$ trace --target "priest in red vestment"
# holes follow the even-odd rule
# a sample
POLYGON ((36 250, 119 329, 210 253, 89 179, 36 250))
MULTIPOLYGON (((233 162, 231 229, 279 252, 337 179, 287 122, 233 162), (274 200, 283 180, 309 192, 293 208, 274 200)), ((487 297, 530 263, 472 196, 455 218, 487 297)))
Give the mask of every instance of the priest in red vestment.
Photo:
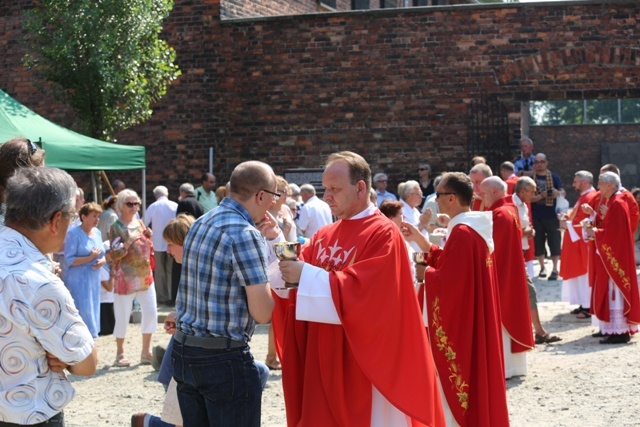
POLYGON ((619 190, 620 184, 620 177, 612 172, 606 172, 599 176, 599 189, 603 199, 608 199, 607 208, 602 211, 602 226, 586 227, 584 231, 586 236, 594 238, 596 255, 592 295, 592 304, 591 309, 600 322, 600 329, 605 338, 600 340, 600 344, 619 344, 628 342, 631 334, 637 332, 640 321, 640 301, 633 246, 633 234, 631 230, 629 209, 619 190))
POLYGON ((489 177, 482 182, 480 190, 484 202, 493 215, 493 236, 495 247, 494 258, 500 299, 503 345, 505 365, 505 377, 510 378, 514 376, 526 375, 527 371, 526 352, 534 347, 526 270, 522 259, 522 229, 517 208, 513 203, 513 198, 506 193, 507 187, 506 183, 497 177, 489 177))
POLYGON ((471 169, 469 173, 469 177, 473 185, 473 198, 470 205, 470 209, 473 211, 486 211, 488 207, 484 203, 480 194, 480 185, 484 179, 493 176, 493 173, 491 169, 488 165, 482 163, 474 165, 471 169))
MULTIPOLYGON (((469 211, 474 189, 469 177, 461 173, 446 173, 435 190, 440 212, 448 215, 451 219, 448 225, 449 234, 444 249, 432 244, 427 256, 428 266, 425 273, 426 300, 429 323, 428 333, 444 398, 446 425, 496 427, 509 426, 503 359, 499 296, 493 256, 492 219, 491 213, 469 211)), ((522 266, 521 256, 517 263, 522 266)))
POLYGON ((582 170, 574 173, 573 187, 580 196, 564 221, 559 222, 564 230, 561 253, 560 275, 563 279, 562 284, 562 300, 580 306, 573 312, 580 318, 586 318, 591 317, 589 313, 591 297, 591 289, 588 278, 589 254, 588 242, 582 238, 582 221, 589 217, 580 207, 584 204, 589 204, 596 195, 596 191, 593 187, 593 176, 590 172, 582 170))
POLYGON ((298 288, 278 293, 273 319, 273 324, 283 371, 282 378, 288 425, 305 427, 358 426, 444 426, 444 418, 436 372, 417 300, 405 243, 399 229, 374 206, 369 203, 371 172, 365 160, 355 153, 343 152, 330 155, 323 174, 324 198, 339 221, 321 228, 302 251, 302 261, 280 261, 280 269, 283 281, 300 284, 298 288))

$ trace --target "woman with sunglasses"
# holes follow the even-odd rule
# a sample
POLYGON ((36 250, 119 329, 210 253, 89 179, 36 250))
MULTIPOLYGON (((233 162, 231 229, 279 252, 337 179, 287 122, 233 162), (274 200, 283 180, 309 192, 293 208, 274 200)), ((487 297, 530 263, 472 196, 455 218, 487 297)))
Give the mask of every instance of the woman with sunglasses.
POLYGON ((136 192, 130 189, 120 191, 116 204, 116 209, 120 213, 120 217, 111 227, 109 235, 112 259, 111 271, 114 278, 114 301, 115 325, 113 334, 116 338, 117 352, 114 366, 121 367, 130 366, 131 362, 127 360, 124 354, 124 341, 134 298, 140 304, 142 315, 141 325, 142 337, 142 351, 140 359, 140 364, 150 364, 152 359, 150 351, 151 338, 156 329, 157 323, 157 313, 155 289, 153 285, 153 279, 151 263, 152 252, 151 231, 143 225, 137 215, 140 204, 140 200, 136 192))

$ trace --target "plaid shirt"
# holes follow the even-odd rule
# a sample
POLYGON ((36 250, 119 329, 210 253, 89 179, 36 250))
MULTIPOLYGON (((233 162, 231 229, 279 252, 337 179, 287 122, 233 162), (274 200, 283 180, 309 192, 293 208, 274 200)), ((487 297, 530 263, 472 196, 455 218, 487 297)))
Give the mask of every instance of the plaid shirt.
POLYGON ((533 170, 533 163, 535 159, 535 157, 532 153, 528 158, 521 157, 514 161, 514 165, 515 173, 518 174, 523 171, 529 171, 533 170))
POLYGON ((177 329, 188 335, 203 337, 212 336, 228 337, 235 340, 248 342, 253 334, 255 327, 255 322, 249 313, 247 299, 244 286, 268 282, 267 271, 267 252, 264 239, 245 208, 231 198, 225 198, 219 206, 198 219, 187 234, 184 245, 182 272, 176 303, 177 315, 177 329))

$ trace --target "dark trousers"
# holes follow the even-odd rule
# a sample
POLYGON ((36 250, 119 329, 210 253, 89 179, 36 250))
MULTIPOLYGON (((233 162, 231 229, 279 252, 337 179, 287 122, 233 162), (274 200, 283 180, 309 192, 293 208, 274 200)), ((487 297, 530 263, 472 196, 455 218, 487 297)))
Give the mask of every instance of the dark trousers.
POLYGON ((231 349, 206 349, 183 345, 174 339, 172 355, 173 376, 177 383, 178 400, 183 418, 184 427, 201 427, 205 426, 228 427, 259 427, 261 418, 261 406, 262 386, 259 373, 248 347, 242 347, 231 349))
POLYGON ((100 303, 100 327, 99 336, 112 335, 115 324, 115 319, 114 312, 113 303, 100 303))
POLYGON ((181 270, 182 268, 180 263, 173 262, 172 267, 172 276, 171 278, 172 282, 171 289, 171 303, 175 304, 178 288, 179 282, 180 282, 181 270))

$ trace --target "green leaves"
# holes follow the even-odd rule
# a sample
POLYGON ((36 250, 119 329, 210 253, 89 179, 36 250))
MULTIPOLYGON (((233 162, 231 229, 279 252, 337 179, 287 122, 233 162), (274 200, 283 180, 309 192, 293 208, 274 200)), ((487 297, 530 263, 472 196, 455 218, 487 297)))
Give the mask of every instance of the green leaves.
POLYGON ((39 0, 39 6, 26 12, 25 26, 26 32, 25 41, 29 52, 24 57, 24 64, 42 79, 53 83, 51 90, 54 96, 69 104, 76 112, 82 132, 90 136, 111 141, 116 133, 150 118, 152 113, 151 106, 166 94, 167 86, 181 74, 179 68, 175 63, 176 53, 165 41, 159 38, 163 22, 173 8, 173 0, 39 0))

